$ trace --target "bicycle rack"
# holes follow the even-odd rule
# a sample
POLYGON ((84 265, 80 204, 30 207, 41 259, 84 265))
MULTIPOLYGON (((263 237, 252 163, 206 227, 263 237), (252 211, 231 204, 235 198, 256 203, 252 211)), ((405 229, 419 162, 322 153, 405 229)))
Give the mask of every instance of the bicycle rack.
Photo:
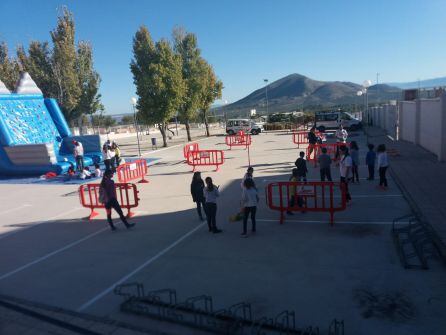
POLYGON ((434 258, 439 256, 438 250, 437 250, 433 241, 434 235, 435 233, 429 224, 425 223, 418 219, 416 215, 410 214, 393 219, 392 226, 392 234, 395 245, 402 264, 406 269, 429 269, 428 262, 428 258, 434 258), (408 220, 407 224, 400 227, 396 225, 402 225, 404 220, 408 220))
MULTIPOLYGON (((319 335, 319 327, 296 328, 296 312, 286 310, 271 318, 265 316, 257 319, 253 319, 251 304, 246 302, 242 302, 232 305, 227 308, 214 311, 212 297, 208 295, 202 295, 191 297, 178 303, 176 290, 166 289, 146 292, 142 283, 129 283, 114 287, 114 293, 125 298, 120 307, 121 311, 129 313, 180 324, 207 331, 211 331, 217 334, 244 335, 252 334, 261 335, 279 334, 296 335, 319 335)), ((334 320, 329 326, 329 335, 344 335, 343 321, 334 320)))

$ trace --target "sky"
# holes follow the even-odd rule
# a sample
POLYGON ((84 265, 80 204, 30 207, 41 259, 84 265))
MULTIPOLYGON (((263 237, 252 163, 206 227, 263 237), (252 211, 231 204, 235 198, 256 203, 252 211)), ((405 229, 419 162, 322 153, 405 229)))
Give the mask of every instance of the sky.
POLYGON ((131 109, 130 98, 136 94, 129 66, 132 55, 132 39, 139 26, 146 25, 155 40, 171 37, 172 29, 176 26, 182 26, 188 31, 196 34, 203 57, 211 64, 224 85, 222 101, 234 102, 264 85, 263 79, 268 79, 270 83, 292 73, 299 73, 316 80, 331 81, 349 81, 360 83, 367 79, 376 80, 376 73, 380 73, 378 82, 402 82, 446 76, 446 0, 380 0, 366 1, 326 0, 244 0, 200 0, 119 0, 60 1, 46 0, 0 0, 0 41, 5 41, 13 53, 18 44, 26 45, 33 40, 50 40, 49 32, 55 27, 61 6, 66 5, 74 15, 76 26, 76 39, 92 42, 95 66, 102 79, 100 92, 108 114, 130 113, 131 109))

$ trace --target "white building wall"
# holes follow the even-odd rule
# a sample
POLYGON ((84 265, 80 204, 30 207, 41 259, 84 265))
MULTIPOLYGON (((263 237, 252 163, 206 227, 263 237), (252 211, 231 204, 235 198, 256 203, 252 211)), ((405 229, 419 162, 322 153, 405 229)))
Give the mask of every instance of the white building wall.
POLYGON ((439 141, 441 132, 441 120, 442 122, 441 113, 442 111, 441 106, 441 99, 422 99, 420 102, 420 145, 438 156, 442 155, 441 154, 441 142, 439 141))
POLYGON ((416 103, 411 101, 401 101, 400 120, 400 139, 415 143, 416 134, 416 103))

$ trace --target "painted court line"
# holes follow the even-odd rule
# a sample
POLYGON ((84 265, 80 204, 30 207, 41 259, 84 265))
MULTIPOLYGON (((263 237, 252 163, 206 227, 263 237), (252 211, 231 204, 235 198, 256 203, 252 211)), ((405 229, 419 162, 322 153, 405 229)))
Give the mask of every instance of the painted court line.
POLYGON ((1 215, 13 212, 14 211, 27 207, 31 207, 33 205, 29 204, 23 204, 18 207, 7 210, 0 212, 0 216, 1 215))
POLYGON ((0 236, 0 240, 4 238, 23 231, 37 226, 41 224, 48 223, 58 219, 64 216, 72 213, 79 210, 84 209, 80 207, 77 207, 67 211, 59 214, 49 218, 48 220, 36 222, 37 223, 27 225, 26 227, 20 228, 10 232, 4 234, 0 236))
POLYGON ((203 227, 204 223, 202 223, 178 239, 170 245, 149 259, 139 266, 134 270, 126 275, 94 297, 92 298, 77 309, 78 313, 86 309, 106 295, 113 291, 116 286, 121 284, 136 274, 144 268, 155 261, 161 257, 199 229, 203 227))
MULTIPOLYGON (((336 220, 333 225, 340 224, 362 225, 390 225, 394 223, 391 221, 342 221, 336 220)), ((308 223, 322 223, 326 224, 329 223, 329 220, 299 220, 287 219, 287 218, 283 221, 287 222, 308 223)), ((277 219, 256 219, 256 221, 263 222, 279 222, 279 220, 277 219)), ((406 224, 409 222, 399 222, 396 224, 406 224)))
POLYGON ((2 280, 7 278, 34 265, 39 263, 51 257, 60 253, 81 243, 105 231, 105 230, 109 230, 108 226, 107 228, 103 228, 98 231, 97 231, 67 245, 41 257, 16 269, 0 276, 0 280, 2 280))

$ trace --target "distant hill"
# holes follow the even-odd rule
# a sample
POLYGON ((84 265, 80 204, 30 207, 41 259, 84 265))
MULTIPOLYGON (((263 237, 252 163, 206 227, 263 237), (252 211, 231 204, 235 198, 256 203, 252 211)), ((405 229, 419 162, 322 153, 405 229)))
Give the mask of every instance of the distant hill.
MULTIPOLYGON (((361 85, 350 82, 342 82, 338 81, 332 82, 318 81, 299 74, 291 74, 272 83, 267 86, 268 92, 268 112, 271 113, 295 111, 303 106, 331 106, 345 104, 363 104, 363 98, 357 96, 357 92, 362 89, 361 85)), ((265 86, 243 98, 231 104, 218 108, 219 111, 224 111, 230 116, 235 116, 241 114, 246 115, 246 111, 254 109, 263 114, 266 110, 265 86)), ((401 89, 384 84, 374 85, 369 88, 369 101, 372 102, 376 101, 378 92, 379 100, 383 101, 400 98, 401 94, 401 89)))
POLYGON ((438 78, 430 79, 418 81, 402 83, 388 83, 388 85, 394 86, 403 89, 421 88, 429 88, 442 86, 446 86, 446 77, 440 77, 438 78))

